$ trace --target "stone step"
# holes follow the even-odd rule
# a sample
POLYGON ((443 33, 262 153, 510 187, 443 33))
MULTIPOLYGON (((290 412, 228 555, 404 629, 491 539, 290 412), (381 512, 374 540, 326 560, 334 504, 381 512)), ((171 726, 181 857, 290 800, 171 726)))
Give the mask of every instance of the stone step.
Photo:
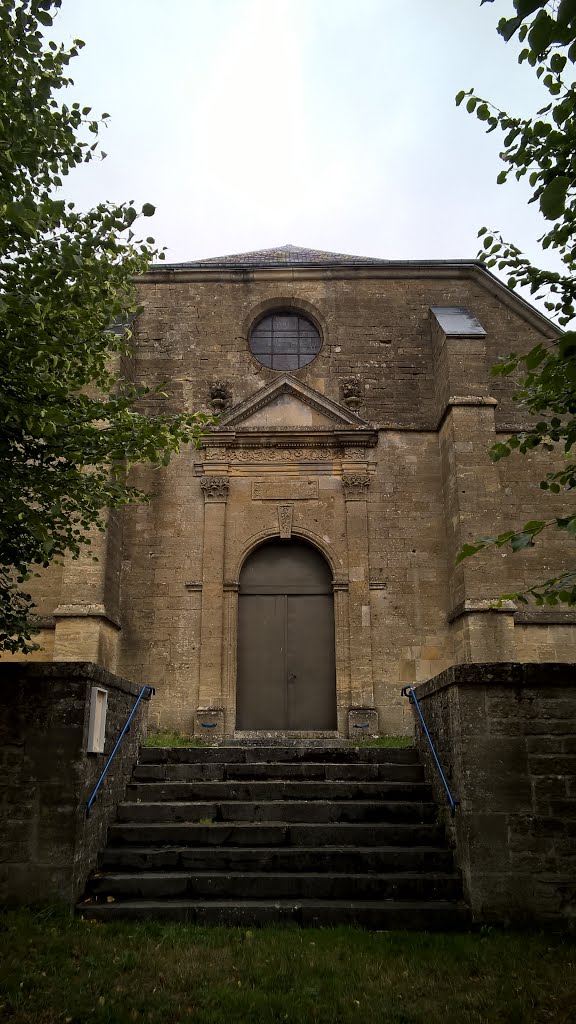
POLYGON ((107 847, 100 856, 99 865, 101 871, 202 871, 207 867, 216 872, 226 871, 269 872, 377 872, 384 873, 394 871, 410 872, 417 871, 449 873, 453 870, 453 858, 450 850, 438 846, 380 847, 344 847, 340 846, 271 848, 263 847, 194 847, 169 845, 160 848, 131 846, 107 847))
POLYGON ((200 747, 140 747, 139 764, 187 763, 191 764, 206 763, 296 763, 300 762, 418 764, 418 755, 416 749, 411 747, 385 748, 373 747, 310 747, 303 745, 282 747, 238 746, 200 747))
POLYGON ((102 921, 151 919, 240 926, 279 924, 331 926, 345 924, 381 929, 462 929, 469 923, 468 911, 461 902, 462 886, 415 749, 293 744, 240 744, 225 747, 143 748, 114 824, 108 830, 109 843, 87 888, 87 900, 77 908, 86 917, 102 921))
POLYGON ((340 822, 376 823, 385 822, 431 822, 435 820, 437 811, 434 802, 358 800, 354 801, 312 800, 297 801, 283 800, 278 801, 268 800, 257 803, 252 801, 190 802, 122 802, 118 808, 118 822, 162 823, 167 822, 254 822, 317 823, 340 822))
POLYGON ((111 873, 91 878, 86 893, 99 901, 145 899, 159 900, 170 899, 211 899, 274 900, 278 899, 355 900, 411 900, 432 899, 457 900, 461 895, 461 881, 456 873, 442 874, 421 872, 381 874, 299 872, 295 873, 229 872, 204 871, 200 872, 171 872, 111 873))
POLYGON ((394 823, 364 824, 336 823, 326 824, 313 823, 289 825, 283 822, 251 823, 215 823, 211 825, 188 823, 160 822, 145 823, 114 823, 109 829, 109 840, 112 846, 126 845, 153 846, 160 848, 172 843, 197 847, 293 847, 344 846, 348 847, 415 846, 430 846, 439 844, 444 836, 439 824, 394 823))
POLYGON ((421 782, 424 778, 422 766, 418 764, 386 763, 327 763, 306 761, 294 763, 232 763, 224 762, 139 764, 134 768, 133 779, 138 782, 155 781, 177 782, 190 781, 282 780, 359 781, 374 781, 421 782))
POLYGON ((135 783, 128 785, 125 798, 130 802, 196 802, 202 800, 219 802, 226 801, 258 802, 263 801, 319 801, 382 800, 387 801, 402 800, 428 801, 432 798, 430 786, 424 783, 373 781, 287 781, 281 780, 267 781, 252 781, 171 782, 165 783, 157 782, 135 783))
POLYGON ((76 908, 83 918, 104 921, 119 919, 136 920, 178 921, 203 925, 217 925, 250 927, 288 925, 297 925, 303 927, 326 927, 342 925, 354 925, 368 929, 379 930, 455 931, 467 929, 470 920, 468 908, 464 904, 445 901, 324 901, 313 900, 236 901, 121 901, 110 903, 82 903, 76 908))

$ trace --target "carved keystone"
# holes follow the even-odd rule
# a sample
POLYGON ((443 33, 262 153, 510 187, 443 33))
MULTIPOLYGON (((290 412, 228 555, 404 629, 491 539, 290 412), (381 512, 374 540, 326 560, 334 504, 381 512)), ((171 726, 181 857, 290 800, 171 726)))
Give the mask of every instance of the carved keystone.
POLYGON ((277 508, 279 528, 279 535, 281 539, 290 539, 292 531, 293 505, 278 505, 277 508))

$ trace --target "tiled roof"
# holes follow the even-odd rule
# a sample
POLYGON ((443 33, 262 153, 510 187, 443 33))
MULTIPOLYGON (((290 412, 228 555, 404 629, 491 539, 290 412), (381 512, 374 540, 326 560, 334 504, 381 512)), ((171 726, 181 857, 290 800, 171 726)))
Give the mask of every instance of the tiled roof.
POLYGON ((288 244, 274 248, 174 264, 165 264, 165 268, 196 268, 200 269, 235 268, 303 266, 350 266, 386 264, 387 260, 316 250, 288 244))

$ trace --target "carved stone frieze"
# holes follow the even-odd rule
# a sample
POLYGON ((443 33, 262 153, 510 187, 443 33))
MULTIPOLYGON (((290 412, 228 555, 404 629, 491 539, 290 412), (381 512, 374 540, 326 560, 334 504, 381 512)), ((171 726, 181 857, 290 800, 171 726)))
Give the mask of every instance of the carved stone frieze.
POLYGON ((293 505, 278 505, 277 508, 279 528, 279 535, 281 539, 290 539, 292 533, 293 505))
POLYGON ((248 463, 268 462, 321 461, 347 460, 353 461, 366 459, 366 450, 361 448, 353 448, 339 449, 327 447, 319 448, 291 447, 285 446, 278 447, 230 448, 206 447, 206 460, 217 459, 223 459, 231 463, 243 462, 248 463))
POLYGON ((203 491, 206 502, 225 502, 227 498, 229 486, 229 480, 227 476, 221 475, 216 476, 203 476, 199 482, 203 491))
POLYGON ((342 475, 342 481, 345 500, 362 500, 366 498, 370 481, 370 476, 366 473, 350 473, 342 475))

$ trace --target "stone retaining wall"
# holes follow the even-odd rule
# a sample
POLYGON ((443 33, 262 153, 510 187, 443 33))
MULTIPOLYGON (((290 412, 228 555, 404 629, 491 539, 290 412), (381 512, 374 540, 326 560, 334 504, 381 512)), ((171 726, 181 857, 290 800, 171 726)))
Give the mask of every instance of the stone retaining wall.
MULTIPOLYGON (((552 924, 576 928, 576 666, 568 664, 503 664, 457 665, 414 689, 455 797, 461 802, 452 821, 446 815, 475 921, 522 924, 552 924)), ((448 806, 433 766, 417 715, 417 738, 441 807, 448 806)))
POLYGON ((39 901, 64 901, 72 904, 79 896, 100 849, 105 843, 107 828, 125 788, 146 730, 148 702, 143 701, 107 776, 88 820, 85 814, 85 803, 100 775, 113 746, 135 702, 141 688, 90 663, 69 663, 0 664, 0 769, 2 778, 0 808, 0 901, 7 903, 29 903, 39 901), (91 688, 97 685, 108 690, 105 752, 101 754, 87 754, 91 688))

